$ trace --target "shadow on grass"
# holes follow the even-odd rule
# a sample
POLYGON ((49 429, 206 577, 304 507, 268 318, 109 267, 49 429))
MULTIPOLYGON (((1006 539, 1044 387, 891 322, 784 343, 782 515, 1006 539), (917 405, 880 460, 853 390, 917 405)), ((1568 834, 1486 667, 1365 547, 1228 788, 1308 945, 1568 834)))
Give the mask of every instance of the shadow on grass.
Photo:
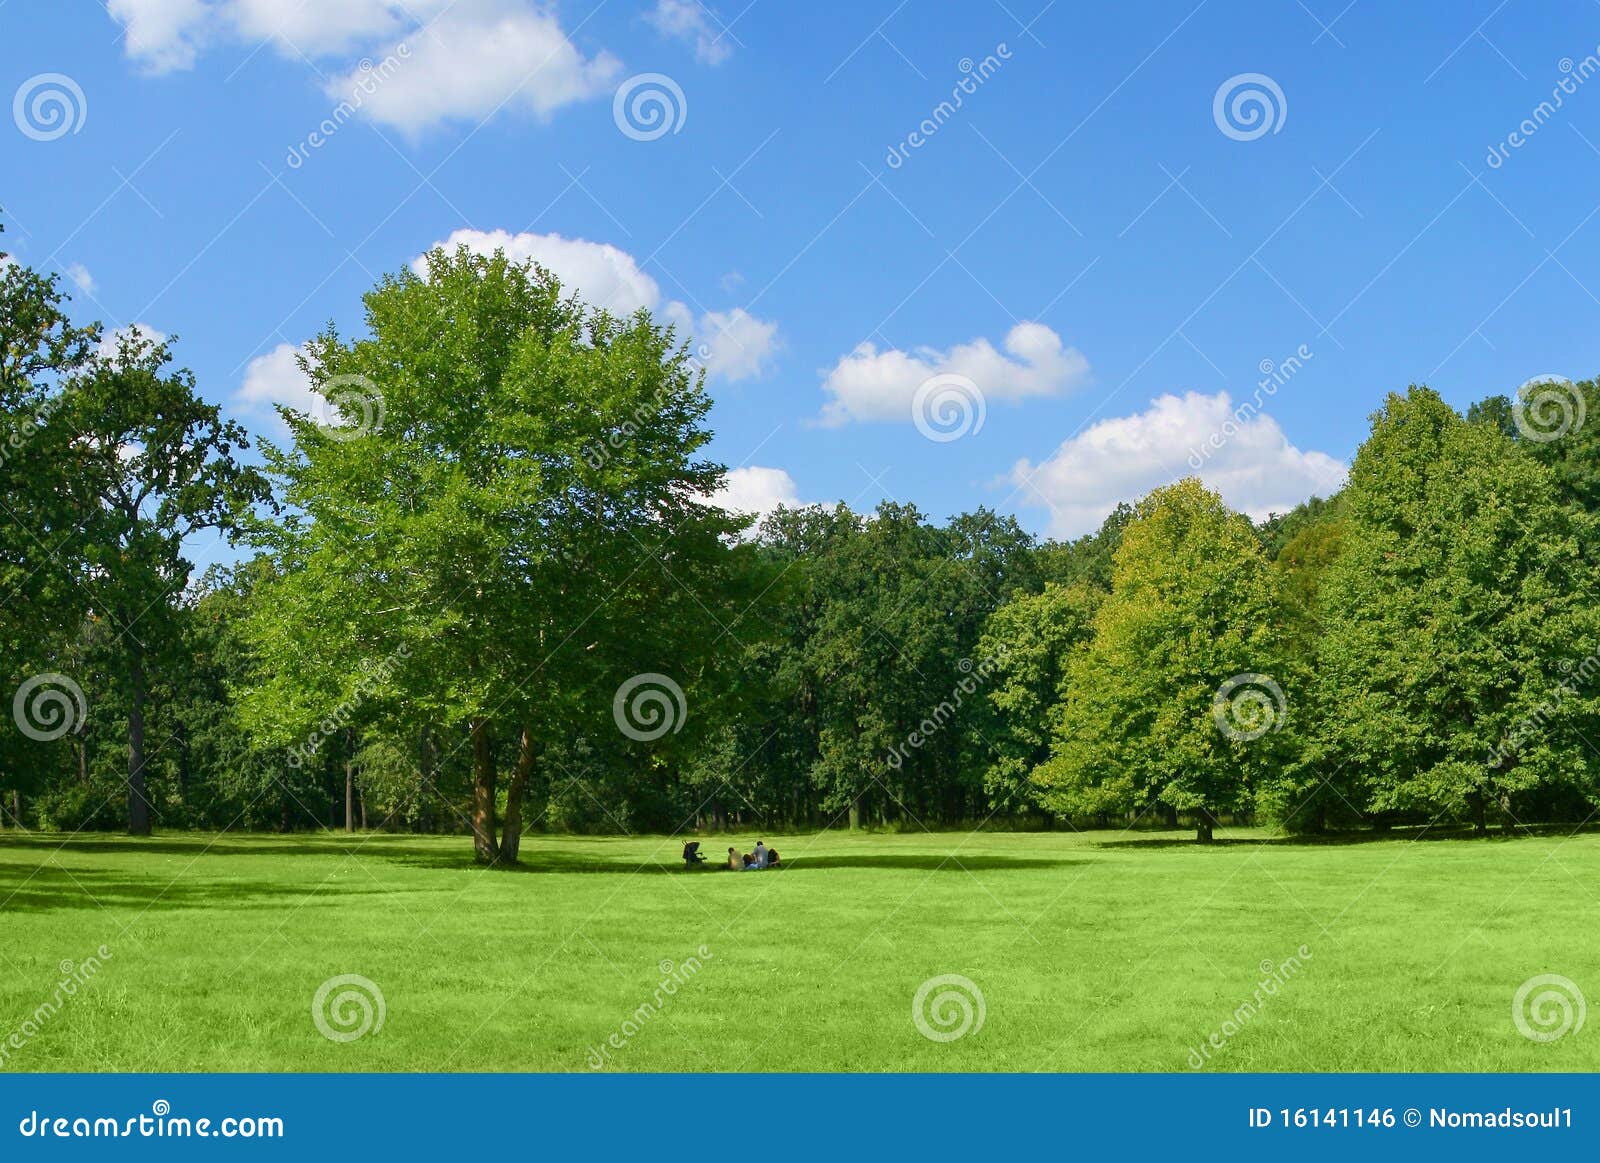
MULTIPOLYGON (((43 851, 117 855, 161 854, 192 857, 204 856, 343 856, 355 854, 393 858, 436 854, 437 848, 397 834, 374 833, 285 835, 281 841, 248 834, 234 835, 178 834, 182 839, 126 837, 63 836, 52 833, 27 833, 7 832, 0 835, 0 854, 9 849, 34 849, 43 851)), ((441 836, 436 839, 464 843, 470 850, 470 836, 441 836)))
POLYGON ((287 898, 299 900, 318 894, 341 900, 367 895, 387 895, 404 890, 388 885, 342 881, 336 885, 314 876, 276 881, 185 877, 175 870, 154 870, 142 877, 125 872, 75 868, 70 870, 46 865, 0 878, 0 918, 10 913, 79 909, 122 908, 173 910, 189 908, 228 908, 287 898))
MULTIPOLYGON (((988 855, 949 855, 930 853, 849 853, 787 859, 777 868, 762 871, 774 875, 791 875, 830 869, 918 870, 932 872, 1019 871, 1076 866, 1087 861, 1061 858, 1010 858, 988 855)), ((591 857, 556 853, 530 853, 525 849, 522 861, 517 865, 493 871, 512 873, 619 874, 668 874, 702 876, 732 872, 717 865, 686 869, 680 859, 641 862, 624 860, 600 861, 591 857)), ((469 858, 451 859, 434 854, 429 858, 404 860, 407 865, 444 870, 482 869, 469 858)))

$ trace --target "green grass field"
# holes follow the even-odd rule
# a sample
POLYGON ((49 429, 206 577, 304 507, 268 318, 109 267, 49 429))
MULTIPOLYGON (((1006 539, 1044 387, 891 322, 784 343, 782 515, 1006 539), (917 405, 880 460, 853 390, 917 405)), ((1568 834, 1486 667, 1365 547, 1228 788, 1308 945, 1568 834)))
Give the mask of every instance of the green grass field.
MULTIPOLYGON (((6 1070, 584 1070, 613 1033, 606 1070, 1187 1070, 1191 1054, 1258 990, 1263 960, 1280 965, 1303 945, 1311 955, 1213 1050, 1206 1070, 1594 1070, 1600 1067, 1600 1029, 1581 1028, 1546 1043, 1523 1037, 1512 1018, 1513 995, 1528 977, 1560 973, 1600 999, 1600 836, 1291 844, 1234 831, 1210 850, 1189 845, 1186 834, 770 835, 788 866, 766 873, 683 872, 671 838, 528 838, 524 872, 487 872, 471 866, 467 839, 359 836, 0 837, 0 1040, 6 1070), (351 973, 372 980, 386 1002, 382 1027, 350 1042, 328 1040, 312 1020, 312 998, 324 980, 351 973), (924 980, 949 973, 971 978, 984 997, 983 1025, 950 1042, 924 1038, 912 1020, 912 998, 924 980), (92 980, 31 1028, 23 1025, 55 991, 66 960, 79 965, 103 944, 111 954, 92 980)), ((711 853, 754 844, 751 835, 706 840, 711 853)))

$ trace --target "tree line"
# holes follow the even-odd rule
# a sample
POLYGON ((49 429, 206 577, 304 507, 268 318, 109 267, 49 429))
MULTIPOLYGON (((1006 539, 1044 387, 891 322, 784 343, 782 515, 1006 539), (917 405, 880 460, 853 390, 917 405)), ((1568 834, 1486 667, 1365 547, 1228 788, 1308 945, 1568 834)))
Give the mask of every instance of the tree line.
POLYGON ((384 278, 365 296, 362 334, 326 330, 307 345, 302 366, 323 405, 314 413, 281 408, 287 440, 254 437, 203 400, 167 340, 73 323, 56 280, 13 259, 0 263, 0 694, 0 791, 9 824, 69 830, 376 828, 462 832, 483 863, 515 863, 527 832, 856 826, 1193 827, 1202 841, 1228 819, 1300 831, 1584 823, 1600 803, 1600 585, 1600 397, 1594 382, 1541 381, 1459 413, 1426 386, 1387 396, 1339 494, 1254 523, 1193 478, 1156 490, 1074 541, 1043 541, 987 507, 935 523, 910 504, 779 509, 755 525, 715 504, 726 470, 705 455, 710 404, 694 354, 645 312, 622 318, 588 307, 543 269, 459 249, 384 278), (212 539, 232 542, 231 564, 197 568, 212 539))

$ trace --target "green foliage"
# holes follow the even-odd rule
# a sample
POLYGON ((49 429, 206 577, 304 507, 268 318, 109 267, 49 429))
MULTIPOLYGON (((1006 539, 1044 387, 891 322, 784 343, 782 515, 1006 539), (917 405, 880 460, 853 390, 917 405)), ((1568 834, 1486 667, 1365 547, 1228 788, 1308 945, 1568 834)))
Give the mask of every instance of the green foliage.
POLYGON ((1036 772, 1046 804, 1066 814, 1144 813, 1159 803, 1197 814, 1200 837, 1206 840, 1219 813, 1249 810, 1253 787, 1271 771, 1279 709, 1262 739, 1234 740, 1220 728, 1215 703, 1223 684, 1239 675, 1281 673, 1282 627, 1274 575, 1248 520, 1227 510, 1218 497, 1191 478, 1150 494, 1125 529, 1115 555, 1111 591, 1094 616, 1094 640, 1068 662, 1061 701, 1055 713, 1052 755, 1036 772))

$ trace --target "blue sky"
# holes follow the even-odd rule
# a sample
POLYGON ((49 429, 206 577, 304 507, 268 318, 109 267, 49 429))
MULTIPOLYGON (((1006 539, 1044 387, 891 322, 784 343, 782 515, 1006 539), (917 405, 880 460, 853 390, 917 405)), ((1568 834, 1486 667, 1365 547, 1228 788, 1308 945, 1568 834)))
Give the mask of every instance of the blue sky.
POLYGON ((1042 3, 1038 0, 790 5, 769 0, 534 3, 529 0, 0 0, 0 96, 12 96, 12 123, 0 122, 0 201, 15 256, 64 275, 80 316, 172 334, 206 395, 257 430, 277 431, 270 402, 302 400, 290 353, 329 320, 359 330, 361 293, 379 276, 452 237, 544 259, 597 301, 648 308, 695 331, 707 351, 717 455, 735 469, 729 503, 912 500, 937 519, 985 503, 1055 536, 1091 529, 1112 504, 1199 468, 1234 506, 1260 515, 1336 485, 1385 392, 1426 381, 1460 407, 1543 374, 1589 378, 1600 366, 1600 5, 1511 3, 1042 3))

